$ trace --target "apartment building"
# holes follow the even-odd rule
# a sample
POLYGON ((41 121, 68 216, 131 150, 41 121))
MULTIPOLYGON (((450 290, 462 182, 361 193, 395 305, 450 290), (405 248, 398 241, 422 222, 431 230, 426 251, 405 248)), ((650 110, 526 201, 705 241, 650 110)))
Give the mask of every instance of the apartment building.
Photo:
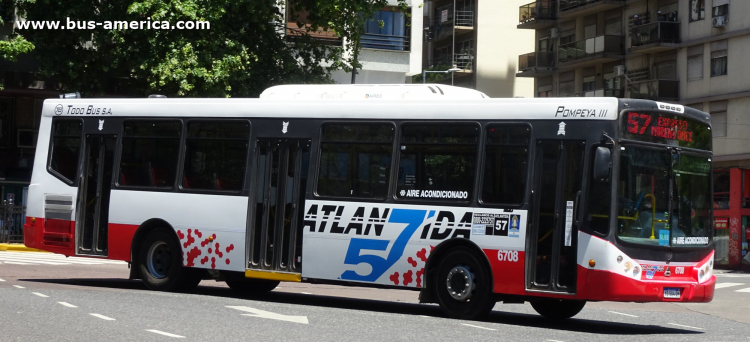
MULTIPOLYGON (((427 81, 448 84, 476 89, 485 93, 491 97, 533 96, 533 80, 514 78, 517 68, 516 61, 519 54, 533 48, 533 33, 526 30, 517 30, 516 25, 516 8, 528 0, 434 0, 425 2, 423 7, 424 37, 422 61, 423 68, 427 71, 427 81), (459 70, 454 72, 440 73, 453 68, 459 70)), ((421 74, 413 82, 421 82, 421 74)))
POLYGON ((750 67, 746 59, 750 54, 750 0, 540 0, 520 6, 518 28, 533 31, 535 48, 520 56, 517 77, 534 79, 535 96, 611 96, 649 99, 682 104, 708 112, 712 115, 714 159, 714 214, 716 218, 716 260, 719 265, 738 267, 746 254, 750 231, 750 67))

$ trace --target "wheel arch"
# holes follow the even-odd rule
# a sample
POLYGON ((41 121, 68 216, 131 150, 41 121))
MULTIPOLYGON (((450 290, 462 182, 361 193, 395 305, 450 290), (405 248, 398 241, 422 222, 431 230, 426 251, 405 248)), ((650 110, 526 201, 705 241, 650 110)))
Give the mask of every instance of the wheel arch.
POLYGON ((141 279, 139 268, 137 267, 138 263, 139 250, 144 239, 150 232, 160 228, 167 228, 178 242, 179 239, 173 227, 165 220, 158 218, 152 218, 142 223, 137 229, 132 239, 130 251, 131 255, 130 272, 129 279, 141 279))
POLYGON ((436 303, 437 301, 434 291, 435 287, 434 281, 435 273, 440 262, 449 252, 458 247, 466 247, 477 255, 479 259, 487 269, 490 275, 489 280, 490 289, 494 289, 494 279, 493 272, 488 257, 477 244, 469 239, 461 238, 452 238, 444 241, 437 245, 431 252, 425 265, 425 269, 424 282, 425 286, 420 293, 420 302, 425 303, 436 303))

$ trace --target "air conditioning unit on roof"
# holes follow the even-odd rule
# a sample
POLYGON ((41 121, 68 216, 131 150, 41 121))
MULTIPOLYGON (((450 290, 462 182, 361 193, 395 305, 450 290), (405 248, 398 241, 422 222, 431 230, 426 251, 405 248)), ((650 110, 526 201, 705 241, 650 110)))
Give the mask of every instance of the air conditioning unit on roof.
POLYGON ((727 21, 725 16, 718 16, 713 18, 713 27, 718 28, 724 28, 726 24, 727 21))

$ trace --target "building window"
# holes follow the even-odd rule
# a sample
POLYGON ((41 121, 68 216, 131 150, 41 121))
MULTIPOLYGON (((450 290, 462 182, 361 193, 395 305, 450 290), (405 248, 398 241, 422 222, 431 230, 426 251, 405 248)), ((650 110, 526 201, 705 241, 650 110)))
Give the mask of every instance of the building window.
POLYGON ((595 90, 596 80, 596 76, 589 76, 583 78, 583 90, 584 92, 593 91, 595 90))
POLYGON ((421 199, 464 202, 472 199, 477 163, 477 157, 479 138, 479 125, 471 123, 459 123, 453 122, 449 125, 445 124, 406 124, 402 126, 401 137, 397 195, 399 199, 421 199))
POLYGON ((729 4, 726 4, 722 5, 716 6, 712 8, 712 17, 723 16, 727 16, 729 12, 729 4))
POLYGON ((49 164, 49 169, 53 171, 56 176, 71 186, 77 178, 80 155, 82 128, 82 120, 54 120, 53 133, 49 164))
POLYGON ((694 21, 703 20, 705 17, 705 0, 689 0, 690 22, 694 21))
POLYGON ((723 50, 713 51, 711 55, 711 77, 726 75, 727 73, 727 63, 728 59, 727 54, 727 50, 725 49, 723 50))
POLYGON ((711 117, 712 129, 713 137, 727 137, 727 119, 728 101, 724 100, 725 101, 715 101, 709 103, 709 110, 711 117))
POLYGON ((697 45, 688 48, 687 69, 687 77, 688 81, 699 80, 703 78, 703 45, 697 45))
POLYGON ((124 133, 122 141, 122 152, 120 166, 120 171, 117 181, 118 185, 125 186, 154 187, 169 188, 173 187, 176 174, 180 147, 180 140, 182 126, 180 120, 129 120, 124 122, 124 133))
POLYGON ((240 191, 242 188, 247 161, 248 141, 250 133, 250 126, 248 121, 232 121, 211 122, 193 121, 189 122, 184 163, 184 170, 182 182, 182 187, 188 189, 234 191, 240 191))
POLYGON ((482 183, 482 193, 481 198, 483 203, 493 203, 511 205, 519 205, 523 203, 527 180, 528 154, 530 139, 530 127, 526 125, 488 125, 486 135, 484 175, 482 183))
POLYGON ((393 125, 388 123, 354 124, 328 124, 323 127, 317 194, 321 196, 350 197, 378 199, 386 198, 388 192, 394 134, 395 130, 393 125))
POLYGON ((365 31, 361 38, 361 44, 363 48, 384 49, 389 50, 408 51, 410 47, 409 44, 409 30, 407 24, 406 14, 398 10, 391 8, 378 11, 374 14, 373 18, 365 23, 365 31))

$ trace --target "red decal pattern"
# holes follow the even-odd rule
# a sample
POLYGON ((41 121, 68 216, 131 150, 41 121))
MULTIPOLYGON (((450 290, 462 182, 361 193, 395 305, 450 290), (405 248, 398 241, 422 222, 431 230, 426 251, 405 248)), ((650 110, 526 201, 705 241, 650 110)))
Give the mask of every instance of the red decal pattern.
POLYGON ((417 265, 416 259, 415 261, 412 257, 410 257, 406 260, 413 266, 411 267, 416 267, 417 265))
POLYGON ((216 269, 216 262, 222 262, 228 266, 231 262, 228 253, 234 250, 235 246, 231 244, 225 248, 227 254, 225 259, 225 253, 220 250, 220 242, 215 242, 217 239, 217 234, 212 234, 205 239, 202 239, 204 235, 199 230, 187 229, 187 235, 181 230, 177 230, 177 235, 179 238, 183 248, 182 252, 184 265, 188 267, 194 267, 198 261, 202 265, 207 264, 210 259, 212 269, 216 269), (210 257, 207 255, 201 256, 205 251, 208 254, 215 254, 217 257, 210 257), (201 250, 208 246, 207 250, 203 251, 201 250), (214 242, 214 246, 210 245, 214 242))
MULTIPOLYGON (((415 253, 416 260, 412 257, 408 257, 407 261, 414 269, 403 273, 402 275, 403 285, 408 286, 413 283, 416 288, 421 288, 423 283, 424 270, 429 254, 431 254, 435 247, 430 245, 429 251, 426 247, 419 250, 415 253)), ((390 279, 398 286, 398 277, 396 274, 396 281, 394 281, 394 275, 392 275, 390 279)))
POLYGON ((412 270, 409 270, 409 271, 403 274, 403 283, 406 287, 407 286, 413 281, 412 274, 412 270))
POLYGON ((399 274, 398 272, 394 272, 389 278, 395 285, 399 285, 399 274))

